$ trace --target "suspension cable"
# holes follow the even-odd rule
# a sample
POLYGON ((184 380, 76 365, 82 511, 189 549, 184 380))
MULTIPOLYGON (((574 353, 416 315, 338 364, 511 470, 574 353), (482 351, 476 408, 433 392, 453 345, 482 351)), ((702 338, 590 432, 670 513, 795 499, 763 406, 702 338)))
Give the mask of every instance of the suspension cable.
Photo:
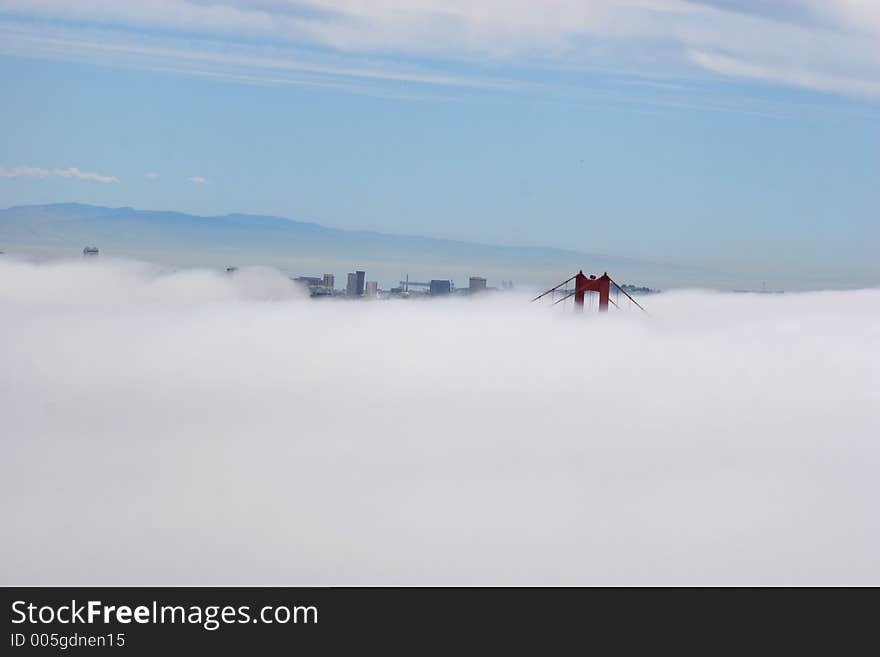
POLYGON ((577 274, 569 278, 535 297, 532 301, 533 302, 553 292, 560 287, 568 283, 576 278, 577 274))
POLYGON ((612 279, 611 281, 619 291, 623 293, 633 303, 640 309, 647 314, 649 314, 647 310, 643 307, 630 295, 622 288, 612 279))
POLYGON ((576 293, 573 291, 567 295, 559 300, 555 301, 553 305, 555 305, 564 301, 573 296, 576 293))

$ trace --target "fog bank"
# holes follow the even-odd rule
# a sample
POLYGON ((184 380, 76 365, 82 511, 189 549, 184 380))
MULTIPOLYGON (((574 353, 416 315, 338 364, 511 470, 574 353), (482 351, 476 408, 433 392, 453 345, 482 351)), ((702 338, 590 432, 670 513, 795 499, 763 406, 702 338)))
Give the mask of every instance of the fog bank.
POLYGON ((166 272, 144 263, 101 261, 37 265, 0 259, 0 374, 2 566, 2 584, 199 584, 304 585, 381 584, 880 584, 880 443, 880 290, 763 295, 681 291, 644 298, 651 315, 613 311, 602 317, 531 303, 517 293, 454 300, 349 302, 308 300, 273 269, 244 269, 232 276, 206 271, 166 272))

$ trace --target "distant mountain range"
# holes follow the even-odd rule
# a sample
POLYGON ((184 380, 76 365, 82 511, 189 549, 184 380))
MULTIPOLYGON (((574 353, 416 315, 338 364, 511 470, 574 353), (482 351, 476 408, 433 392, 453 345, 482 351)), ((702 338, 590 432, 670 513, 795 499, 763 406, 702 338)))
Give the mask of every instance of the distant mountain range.
POLYGON ((554 248, 500 246, 375 232, 342 230, 274 216, 235 214, 207 217, 167 211, 144 211, 128 207, 112 208, 74 203, 11 207, 0 211, 0 250, 33 258, 81 257, 83 246, 96 245, 103 256, 131 257, 180 266, 206 266, 219 267, 258 264, 273 266, 298 275, 368 270, 368 277, 391 284, 407 273, 416 278, 459 278, 462 285, 470 274, 537 284, 557 281, 582 268, 588 272, 609 271, 617 280, 656 285, 684 284, 699 277, 698 270, 554 248))

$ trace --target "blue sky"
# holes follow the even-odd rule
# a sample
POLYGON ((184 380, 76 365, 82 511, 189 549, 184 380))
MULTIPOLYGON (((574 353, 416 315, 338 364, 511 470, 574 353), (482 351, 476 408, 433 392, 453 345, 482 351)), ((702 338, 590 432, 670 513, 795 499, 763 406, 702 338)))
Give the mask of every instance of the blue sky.
POLYGON ((876 284, 880 231, 880 4, 856 0, 760 2, 658 0, 577 2, 389 0, 382 2, 253 0, 163 0, 151 3, 0 0, 0 205, 69 201, 215 214, 243 212, 276 214, 333 226, 521 245, 550 245, 672 262, 793 272, 828 269, 829 275, 876 284))

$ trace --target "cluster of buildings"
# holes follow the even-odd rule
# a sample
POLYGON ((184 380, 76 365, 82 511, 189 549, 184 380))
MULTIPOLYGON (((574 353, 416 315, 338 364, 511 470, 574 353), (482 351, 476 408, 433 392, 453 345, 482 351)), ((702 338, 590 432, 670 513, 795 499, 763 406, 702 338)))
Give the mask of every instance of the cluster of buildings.
MULTIPOLYGON (((427 282, 410 281, 408 275, 405 280, 399 282, 399 286, 384 290, 380 289, 377 281, 367 281, 365 271, 359 270, 347 273, 345 289, 336 289, 334 273, 325 273, 321 277, 309 276, 290 277, 294 282, 307 287, 312 297, 339 297, 349 299, 404 298, 415 297, 439 297, 451 295, 470 295, 499 289, 487 286, 486 277, 471 276, 467 288, 456 288, 452 280, 446 279, 433 279, 427 282)), ((99 255, 98 247, 86 246, 83 250, 83 257, 93 257, 99 255)), ((513 281, 502 280, 501 289, 508 290, 513 288, 513 281)), ((229 266, 224 269, 227 274, 232 275, 239 269, 235 266, 229 266)))
POLYGON ((336 290, 335 285, 335 275, 327 273, 320 277, 302 276, 291 279, 296 282, 308 287, 312 297, 331 296, 343 296, 347 298, 377 298, 379 291, 377 281, 366 281, 365 271, 348 272, 344 290, 336 290))
MULTIPOLYGON (((452 280, 444 279, 434 279, 428 282, 410 281, 408 276, 396 286, 384 291, 380 289, 377 281, 367 281, 365 272, 359 270, 347 274, 345 289, 336 289, 334 274, 325 274, 321 277, 303 276, 292 278, 295 282, 308 287, 312 297, 339 297, 351 299, 401 298, 418 297, 438 297, 456 294, 475 294, 496 289, 487 286, 487 278, 472 275, 467 288, 456 288, 452 280)), ((513 289, 513 281, 502 281, 502 289, 513 289)))

